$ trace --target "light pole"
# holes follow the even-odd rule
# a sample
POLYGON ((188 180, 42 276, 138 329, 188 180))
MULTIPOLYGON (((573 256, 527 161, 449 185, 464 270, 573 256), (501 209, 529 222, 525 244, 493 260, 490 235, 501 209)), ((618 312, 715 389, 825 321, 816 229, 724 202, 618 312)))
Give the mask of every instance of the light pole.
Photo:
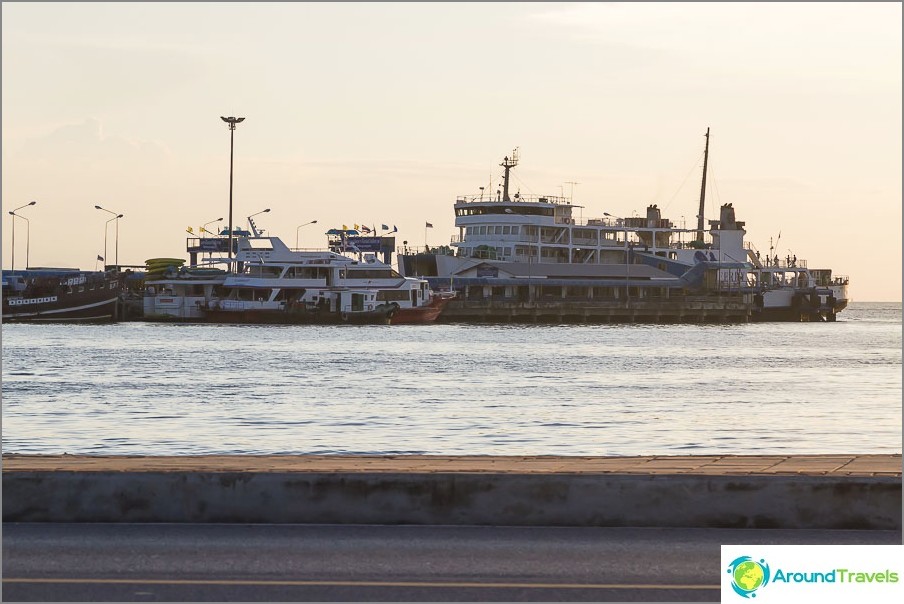
POLYGON ((105 261, 106 263, 107 245, 107 227, 110 222, 116 220, 115 251, 115 265, 118 266, 118 219, 125 216, 104 208, 98 205, 95 205, 95 209, 102 210, 115 216, 106 222, 105 227, 105 261))
POLYGON ((222 120, 227 123, 230 131, 230 169, 229 192, 229 229, 228 252, 228 272, 232 271, 233 232, 233 169, 234 133, 237 123, 244 121, 245 117, 221 117, 222 120))
POLYGON ((296 244, 295 249, 297 250, 299 247, 299 231, 301 227, 307 226, 311 224, 316 224, 318 220, 315 220, 308 222, 298 226, 296 230, 296 244))
MULTIPOLYGON (((14 257, 15 255, 15 218, 17 217, 25 219, 27 224, 27 241, 30 242, 30 224, 27 218, 15 213, 19 210, 37 204, 36 200, 22 206, 18 207, 8 213, 13 216, 12 223, 12 243, 11 266, 11 270, 15 269, 14 257)), ((29 243, 27 243, 27 249, 26 270, 28 267, 28 251, 29 243)))
POLYGON ((263 213, 268 213, 272 209, 268 208, 248 216, 247 219, 249 228, 254 236, 257 236, 257 229, 253 225, 252 219, 253 217, 263 213))
POLYGON ((205 232, 205 231, 212 234, 209 230, 206 229, 206 226, 215 222, 223 221, 225 219, 221 217, 221 218, 216 219, 208 222, 204 224, 201 228, 201 233, 205 232))

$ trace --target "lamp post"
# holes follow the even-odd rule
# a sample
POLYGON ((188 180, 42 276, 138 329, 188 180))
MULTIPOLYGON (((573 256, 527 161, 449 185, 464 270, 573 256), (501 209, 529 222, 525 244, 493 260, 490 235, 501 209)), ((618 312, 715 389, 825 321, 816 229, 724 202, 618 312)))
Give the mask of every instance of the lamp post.
POLYGON ((26 270, 28 267, 29 262, 28 257, 28 251, 30 243, 30 224, 27 218, 16 213, 17 211, 27 207, 35 205, 37 201, 31 201, 31 202, 22 206, 18 207, 8 213, 13 216, 12 223, 12 243, 11 266, 11 270, 15 270, 15 264, 14 260, 15 252, 15 218, 17 217, 25 219, 27 224, 27 247, 26 270))
POLYGON ((295 249, 297 250, 299 247, 299 231, 301 227, 307 226, 311 224, 315 224, 319 221, 315 220, 314 220, 309 222, 308 222, 298 226, 296 229, 296 244, 295 249))
MULTIPOLYGON (((628 239, 628 234, 627 229, 624 230, 625 242, 625 250, 624 254, 625 258, 625 292, 626 296, 625 300, 627 305, 630 296, 629 283, 629 269, 631 249, 628 239)), ((604 211, 604 216, 617 219, 615 221, 621 221, 624 225, 624 219, 604 211)))
POLYGON ((201 233, 205 232, 211 233, 210 231, 206 229, 207 225, 211 224, 215 222, 223 221, 225 219, 221 217, 221 218, 216 219, 208 222, 204 224, 201 228, 201 233))
POLYGON ((227 123, 230 131, 230 169, 229 192, 229 229, 228 252, 228 272, 232 271, 233 232, 233 169, 234 133, 237 123, 244 121, 245 117, 221 117, 222 120, 227 123))
POLYGON ((257 229, 253 225, 252 219, 253 217, 263 213, 268 213, 272 209, 268 208, 248 216, 247 219, 249 228, 256 237, 257 235, 257 229))
POLYGON ((115 216, 106 222, 105 227, 105 246, 104 250, 105 252, 104 256, 106 262, 107 248, 107 227, 110 221, 116 221, 115 250, 115 265, 118 266, 118 219, 125 216, 104 208, 98 205, 95 205, 95 209, 102 210, 115 216))

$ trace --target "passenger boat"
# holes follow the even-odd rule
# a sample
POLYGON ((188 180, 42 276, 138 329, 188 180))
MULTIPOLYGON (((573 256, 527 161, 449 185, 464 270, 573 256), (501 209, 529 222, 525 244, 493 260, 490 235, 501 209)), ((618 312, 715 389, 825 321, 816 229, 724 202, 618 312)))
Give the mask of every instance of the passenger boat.
POLYGON ((28 322, 39 323, 62 322, 104 322, 117 320, 118 304, 122 287, 120 275, 115 271, 86 271, 68 268, 31 268, 23 270, 2 271, 2 321, 7 322, 28 322))
MULTIPOLYGON (((373 254, 362 254, 357 258, 332 251, 292 251, 277 236, 264 237, 253 227, 250 235, 237 237, 233 272, 211 273, 210 266, 224 261, 219 259, 189 267, 168 266, 160 268, 161 263, 156 263, 157 278, 146 281, 144 305, 146 319, 246 323, 392 323, 399 312, 403 313, 401 321, 409 323, 433 321, 442 309, 439 299, 434 300, 426 280, 404 277, 373 254)), ((189 251, 201 247, 189 240, 189 251)))
POLYGON ((502 189, 494 196, 486 194, 459 196, 454 203, 455 225, 459 231, 449 245, 427 251, 404 249, 398 255, 400 274, 426 278, 433 289, 446 288, 459 294, 443 313, 440 320, 537 321, 643 321, 666 322, 703 321, 833 321, 848 303, 848 277, 833 275, 830 269, 809 268, 806 260, 776 257, 774 247, 761 251, 745 241, 745 223, 736 219, 732 203, 721 205, 719 220, 709 220, 709 229, 703 228, 709 137, 707 130, 697 229, 687 229, 662 216, 656 203, 646 208, 646 216, 620 217, 605 213, 600 218, 579 219, 574 202, 567 197, 509 195, 510 172, 518 163, 517 149, 499 165, 504 169, 502 189))

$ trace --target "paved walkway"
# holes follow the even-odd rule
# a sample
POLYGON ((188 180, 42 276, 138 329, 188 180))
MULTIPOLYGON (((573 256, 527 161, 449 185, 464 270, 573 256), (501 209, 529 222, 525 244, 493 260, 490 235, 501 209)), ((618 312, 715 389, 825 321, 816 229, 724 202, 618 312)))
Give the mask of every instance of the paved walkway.
POLYGON ((501 456, 437 456, 415 455, 390 456, 242 455, 182 456, 95 456, 64 455, 3 455, 3 472, 127 472, 243 472, 392 473, 428 474, 437 473, 552 474, 708 475, 786 475, 902 477, 902 454, 846 455, 788 455, 732 456, 710 455, 615 457, 501 456))

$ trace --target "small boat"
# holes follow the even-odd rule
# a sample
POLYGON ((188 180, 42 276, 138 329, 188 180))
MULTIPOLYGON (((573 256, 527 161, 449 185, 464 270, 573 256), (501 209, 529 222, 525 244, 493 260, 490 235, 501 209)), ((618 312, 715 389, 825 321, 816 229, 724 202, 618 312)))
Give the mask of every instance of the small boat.
POLYGON ((67 268, 31 268, 33 269, 2 271, 2 318, 4 322, 26 322, 39 323, 62 322, 109 322, 117 319, 119 298, 122 288, 121 276, 115 271, 85 271, 67 268))
POLYGON ((391 321, 393 325, 410 324, 419 324, 432 323, 436 321, 449 301, 455 297, 455 292, 439 292, 431 291, 429 301, 424 305, 401 308, 394 314, 391 321))

